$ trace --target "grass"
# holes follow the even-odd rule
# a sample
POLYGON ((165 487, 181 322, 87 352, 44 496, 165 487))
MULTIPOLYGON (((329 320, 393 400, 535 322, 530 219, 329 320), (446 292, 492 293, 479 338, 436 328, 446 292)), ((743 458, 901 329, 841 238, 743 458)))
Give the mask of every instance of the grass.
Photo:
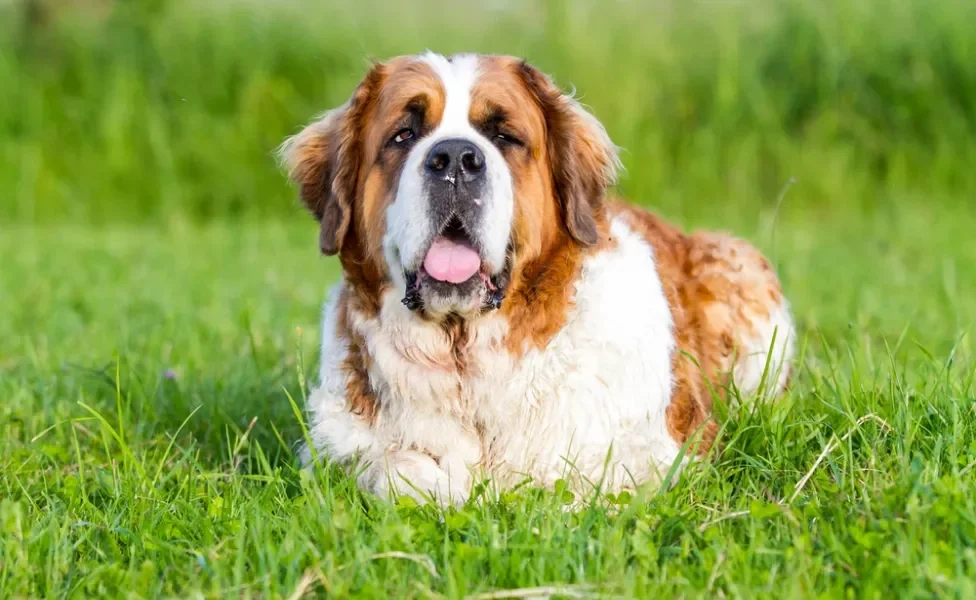
MULTIPOLYGON (((2 237, 0 404, 0 596, 291 597, 298 590, 379 597, 459 597, 493 590, 588 583, 604 593, 635 597, 716 595, 777 598, 827 596, 889 597, 970 596, 976 571, 976 429, 973 350, 968 321, 976 314, 976 250, 956 243, 975 223, 972 215, 906 205, 892 221, 780 222, 774 249, 807 339, 796 388, 779 405, 733 407, 723 435, 724 448, 712 461, 693 468, 670 491, 565 514, 559 496, 528 488, 449 513, 407 504, 396 506, 360 494, 348 478, 334 470, 298 473, 292 445, 302 434, 290 397, 301 405, 303 374, 314 372, 317 317, 325 286, 336 274, 334 261, 318 258, 312 223, 187 226, 12 227, 2 237)), ((750 232, 772 254, 771 239, 756 226, 750 232)))
POLYGON ((108 13, 93 2, 31 18, 24 2, 0 3, 0 89, 16 91, 0 109, 0 597, 466 597, 509 590, 566 597, 972 597, 976 591, 976 375, 972 329, 976 314, 975 117, 973 2, 894 0, 678 4, 541 2, 501 9, 401 8, 371 0, 331 7, 297 3, 192 3, 176 1, 126 3, 108 13), (693 467, 669 489, 563 511, 563 495, 526 488, 452 511, 385 502, 360 493, 339 470, 297 471, 293 445, 301 436, 301 400, 316 366, 319 308, 338 265, 317 255, 315 226, 305 218, 269 156, 276 143, 312 115, 345 99, 364 68, 364 59, 430 47, 521 53, 576 87, 626 151, 622 192, 688 227, 726 227, 757 242, 777 264, 805 339, 795 388, 779 404, 734 406, 723 412, 722 450, 693 467))

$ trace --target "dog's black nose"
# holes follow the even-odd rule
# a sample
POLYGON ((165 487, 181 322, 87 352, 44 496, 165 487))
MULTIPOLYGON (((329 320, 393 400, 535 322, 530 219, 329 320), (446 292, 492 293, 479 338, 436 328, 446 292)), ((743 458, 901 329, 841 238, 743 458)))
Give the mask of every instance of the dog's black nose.
POLYGON ((439 179, 450 180, 460 179, 465 182, 471 182, 483 176, 485 171, 485 158, 483 153, 473 142, 463 139, 454 138, 440 141, 433 146, 428 153, 425 165, 428 174, 439 179))

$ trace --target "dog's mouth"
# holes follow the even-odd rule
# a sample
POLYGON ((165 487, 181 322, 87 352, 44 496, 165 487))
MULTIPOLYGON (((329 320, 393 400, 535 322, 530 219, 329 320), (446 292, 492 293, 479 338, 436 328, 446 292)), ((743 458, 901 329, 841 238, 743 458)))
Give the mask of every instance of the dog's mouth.
POLYGON ((421 269, 427 276, 436 281, 457 285, 465 282, 482 272, 482 261, 479 253, 463 225, 458 217, 452 217, 435 238, 426 253, 421 269))
POLYGON ((402 303, 411 310, 423 309, 425 296, 429 294, 444 296, 481 298, 480 308, 492 310, 499 308, 503 299, 508 269, 507 265, 501 272, 492 275, 490 266, 485 263, 475 243, 462 222, 457 216, 453 216, 444 225, 432 241, 418 270, 405 273, 406 289, 402 303))

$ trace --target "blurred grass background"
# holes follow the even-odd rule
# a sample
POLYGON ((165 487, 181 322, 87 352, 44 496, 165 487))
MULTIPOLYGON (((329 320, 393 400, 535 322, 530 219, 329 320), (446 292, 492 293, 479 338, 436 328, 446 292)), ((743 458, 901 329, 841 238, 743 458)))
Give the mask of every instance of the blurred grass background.
POLYGON ((316 114, 345 100, 367 67, 367 59, 432 49, 445 53, 467 50, 521 55, 553 74, 564 87, 575 87, 622 147, 627 173, 620 190, 637 201, 657 206, 674 218, 739 223, 771 208, 792 178, 783 213, 812 220, 838 214, 883 213, 899 202, 966 210, 976 198, 976 43, 976 1, 926 0, 585 1, 395 2, 212 1, 7 0, 0 9, 0 223, 206 222, 221 219, 305 218, 272 158, 273 148, 316 114))

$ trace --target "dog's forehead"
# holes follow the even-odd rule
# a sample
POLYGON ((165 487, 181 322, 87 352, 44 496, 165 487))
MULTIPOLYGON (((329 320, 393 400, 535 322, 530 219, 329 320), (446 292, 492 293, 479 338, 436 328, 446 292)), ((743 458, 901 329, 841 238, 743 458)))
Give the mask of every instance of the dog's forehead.
POLYGON ((398 57, 383 64, 386 76, 379 92, 379 113, 388 115, 400 113, 413 101, 423 104, 427 112, 427 118, 436 123, 449 119, 466 121, 483 112, 486 105, 514 106, 524 101, 526 92, 516 74, 516 67, 521 62, 513 57, 464 53, 451 56, 429 53, 398 57))
POLYGON ((459 95, 469 92, 480 75, 482 67, 482 57, 474 54, 460 54, 448 57, 433 53, 428 53, 418 57, 418 61, 429 66, 444 85, 447 95, 459 95))

